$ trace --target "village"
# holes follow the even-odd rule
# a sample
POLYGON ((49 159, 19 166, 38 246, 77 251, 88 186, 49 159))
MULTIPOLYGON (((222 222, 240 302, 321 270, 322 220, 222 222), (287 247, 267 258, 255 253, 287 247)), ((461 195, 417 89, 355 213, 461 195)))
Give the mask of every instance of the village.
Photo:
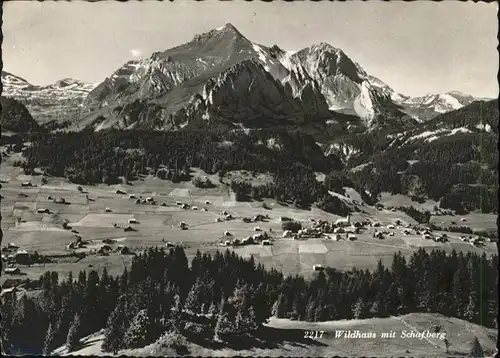
MULTIPOLYGON (((210 200, 204 200, 197 205, 181 200, 166 202, 153 195, 147 196, 127 192, 122 189, 117 189, 111 194, 118 198, 124 198, 134 206, 168 208, 167 214, 173 211, 190 213, 184 217, 194 217, 195 212, 211 214, 215 224, 231 223, 238 233, 243 226, 246 232, 252 230, 253 234, 241 235, 229 229, 222 230, 217 234, 213 227, 205 232, 199 230, 196 234, 205 236, 205 246, 222 247, 240 252, 242 247, 284 245, 290 240, 304 243, 310 240, 325 242, 355 242, 360 238, 377 242, 385 242, 392 238, 402 238, 413 239, 417 246, 429 246, 425 242, 446 246, 452 238, 479 248, 484 247, 492 240, 479 235, 457 235, 444 231, 436 231, 429 225, 418 224, 410 220, 397 219, 384 223, 360 216, 355 221, 351 215, 333 220, 307 218, 302 215, 297 219, 292 217, 256 213, 252 216, 239 215, 226 209, 219 212, 210 200)), ((127 245, 127 236, 98 239, 91 237, 83 237, 78 229, 80 225, 64 218, 59 230, 63 230, 71 235, 72 239, 64 244, 64 252, 48 252, 40 253, 27 245, 20 245, 10 240, 6 234, 7 244, 1 250, 5 268, 4 273, 11 279, 4 282, 3 287, 12 285, 16 277, 21 278, 29 268, 41 265, 45 267, 62 262, 77 263, 90 256, 120 256, 122 261, 124 256, 132 257, 145 249, 147 245, 127 245)), ((143 229, 143 225, 136 215, 132 214, 125 217, 116 215, 110 217, 123 219, 109 222, 109 229, 125 234, 136 234, 143 229)), ((171 224, 173 238, 164 237, 155 246, 163 246, 168 249, 178 245, 191 246, 192 242, 188 244, 173 239, 179 231, 184 232, 208 223, 186 220, 181 220, 175 225, 171 224)), ((87 190, 78 184, 73 195, 81 195, 87 205, 100 199, 91 196, 87 190)), ((73 205, 63 196, 47 195, 45 199, 59 207, 73 205)), ((37 207, 34 214, 43 217, 54 215, 57 210, 48 206, 37 207)), ((310 259, 309 271, 319 271, 328 267, 328 260, 316 263, 310 259)), ((106 205, 101 215, 112 215, 122 209, 106 205)), ((267 256, 257 249, 244 251, 243 255, 267 256)), ((21 182, 20 189, 33 189, 37 187, 30 181, 21 182)), ((386 210, 379 205, 374 208, 379 212, 388 211, 395 213, 395 209, 386 210)), ((21 226, 25 220, 18 216, 14 226, 21 226)), ((30 195, 22 191, 17 196, 25 199, 30 195)), ((41 186, 45 185, 48 181, 42 177, 41 186)), ((411 241, 405 240, 407 246, 411 246, 411 241)), ((87 267, 95 267, 90 262, 87 267)), ((316 253, 309 249, 308 253, 316 253)), ((467 221, 462 217, 461 222, 467 221)))

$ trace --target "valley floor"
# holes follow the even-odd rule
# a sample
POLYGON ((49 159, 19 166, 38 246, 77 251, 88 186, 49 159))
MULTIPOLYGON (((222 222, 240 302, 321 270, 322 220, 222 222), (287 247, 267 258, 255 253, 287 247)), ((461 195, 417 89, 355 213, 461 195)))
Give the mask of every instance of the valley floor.
MULTIPOLYGON (((394 253, 400 251, 407 257, 420 248, 437 249, 493 254, 497 251, 494 243, 488 243, 482 248, 460 241, 461 234, 448 233, 449 243, 440 243, 424 239, 420 236, 403 235, 402 229, 393 229, 394 236, 386 236, 385 240, 372 239, 373 227, 357 235, 357 241, 335 241, 327 238, 298 240, 284 238, 280 217, 285 216, 301 222, 304 228, 312 225, 312 219, 333 222, 340 217, 315 208, 301 210, 269 200, 258 202, 236 202, 227 185, 220 183, 217 174, 209 177, 217 186, 211 189, 196 189, 190 182, 177 184, 151 177, 146 177, 129 185, 112 185, 84 186, 82 193, 77 190, 77 185, 70 183, 65 179, 48 177, 48 182, 42 183, 42 175, 24 175, 21 169, 11 165, 20 158, 19 154, 11 154, 0 166, 0 178, 2 182, 1 226, 4 234, 4 245, 12 243, 29 252, 36 251, 51 258, 52 263, 21 266, 21 276, 2 274, 0 285, 8 279, 30 278, 35 280, 46 270, 57 270, 62 278, 71 271, 75 278, 80 270, 107 268, 112 275, 117 275, 131 264, 132 256, 112 252, 107 256, 95 255, 106 239, 114 241, 113 248, 124 245, 137 252, 152 246, 165 246, 166 241, 183 245, 189 260, 195 255, 197 250, 213 253, 218 250, 232 250, 244 257, 253 257, 267 268, 276 268, 286 274, 300 274, 308 278, 314 274, 313 265, 318 264, 344 270, 352 268, 371 269, 376 267, 378 260, 390 266, 394 253), (233 235, 229 239, 237 238, 241 239, 254 235, 256 225, 269 234, 274 242, 271 246, 253 245, 221 247, 221 242, 229 238, 223 235, 227 231, 233 235), (75 240, 77 234, 88 243, 87 248, 74 249, 75 253, 86 253, 84 258, 70 257, 66 245, 75 240), (258 214, 269 215, 269 221, 256 223, 243 223, 242 217, 253 217, 258 214), (136 203, 129 195, 155 198, 156 205, 136 203), (229 212, 235 220, 216 222, 223 211, 229 212), (182 210, 176 202, 197 206, 200 210, 182 210), (134 231, 124 231, 129 219, 135 219, 134 231), (66 205, 53 203, 54 198, 65 198, 66 205), (63 230, 62 225, 66 220, 73 230, 63 230), (178 227, 182 221, 188 225, 188 230, 182 230, 178 227), (21 183, 30 181, 33 187, 22 187, 21 183), (37 213, 39 209, 48 209, 50 213, 37 213), (270 209, 262 208, 265 202, 270 209)), ((344 199, 357 204, 363 211, 352 215, 352 221, 360 221, 368 218, 385 226, 399 220, 405 223, 416 224, 414 220, 402 212, 376 209, 360 202, 359 194, 349 188, 344 199)), ((496 228, 496 216, 486 214, 471 214, 464 217, 472 229, 496 228)), ((439 223, 444 220, 461 220, 457 217, 438 217, 439 223)), ((193 168, 194 175, 204 176, 203 172, 193 168)))

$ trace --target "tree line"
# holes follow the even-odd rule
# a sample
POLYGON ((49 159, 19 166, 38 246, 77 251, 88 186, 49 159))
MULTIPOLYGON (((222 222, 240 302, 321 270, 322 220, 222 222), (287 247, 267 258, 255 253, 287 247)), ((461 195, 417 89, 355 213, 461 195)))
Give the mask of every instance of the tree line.
POLYGON ((57 272, 47 272, 40 277, 38 294, 5 295, 1 309, 2 341, 7 354, 47 354, 65 343, 70 350, 77 348, 82 337, 104 329, 103 351, 115 353, 122 349, 141 347, 153 342, 166 333, 171 332, 192 338, 222 341, 242 335, 252 335, 271 316, 310 321, 318 321, 359 318, 386 317, 414 312, 436 312, 493 328, 497 325, 495 318, 496 309, 498 256, 488 257, 471 253, 463 254, 454 251, 449 255, 437 250, 429 253, 422 249, 407 258, 400 253, 395 253, 390 267, 386 267, 380 262, 374 271, 356 269, 341 271, 330 268, 320 272, 310 281, 300 276, 285 276, 274 269, 268 270, 255 263, 253 257, 244 260, 233 252, 197 253, 189 265, 185 252, 180 246, 169 250, 152 248, 134 258, 130 269, 115 277, 109 275, 105 267, 100 274, 94 270, 80 272, 76 279, 71 274, 65 279, 60 279, 57 272))

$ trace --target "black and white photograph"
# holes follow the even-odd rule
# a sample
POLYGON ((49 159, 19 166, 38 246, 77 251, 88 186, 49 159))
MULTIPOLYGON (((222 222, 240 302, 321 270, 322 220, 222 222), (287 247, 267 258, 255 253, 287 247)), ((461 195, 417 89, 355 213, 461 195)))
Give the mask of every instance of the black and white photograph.
POLYGON ((176 0, 166 1, 4 1, 2 7, 0 184, 1 214, 0 338, 2 355, 16 356, 251 357, 498 357, 498 182, 499 64, 497 2, 447 1, 258 1, 176 0))

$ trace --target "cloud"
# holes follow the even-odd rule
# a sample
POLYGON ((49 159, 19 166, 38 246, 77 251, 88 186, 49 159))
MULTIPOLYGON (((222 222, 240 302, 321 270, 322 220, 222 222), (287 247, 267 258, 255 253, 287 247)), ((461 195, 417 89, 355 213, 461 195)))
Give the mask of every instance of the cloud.
POLYGON ((142 51, 139 49, 131 49, 130 52, 131 53, 133 57, 140 57, 142 55, 142 51))

